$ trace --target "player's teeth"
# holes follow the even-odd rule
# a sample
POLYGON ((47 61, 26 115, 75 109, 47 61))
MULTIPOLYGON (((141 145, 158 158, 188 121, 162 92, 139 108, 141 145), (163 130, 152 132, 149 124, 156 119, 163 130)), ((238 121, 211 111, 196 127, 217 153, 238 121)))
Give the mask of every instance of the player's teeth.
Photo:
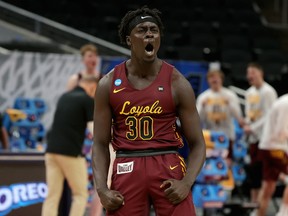
POLYGON ((153 55, 153 51, 146 51, 147 55, 153 55))

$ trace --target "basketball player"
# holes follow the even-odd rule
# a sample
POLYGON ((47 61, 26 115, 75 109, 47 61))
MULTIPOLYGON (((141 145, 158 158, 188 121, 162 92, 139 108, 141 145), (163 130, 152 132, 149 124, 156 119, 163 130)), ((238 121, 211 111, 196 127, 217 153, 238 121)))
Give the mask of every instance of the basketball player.
POLYGON ((248 81, 251 86, 246 92, 245 101, 245 112, 247 123, 244 127, 244 131, 248 136, 248 140, 250 151, 251 162, 250 169, 248 173, 251 181, 251 201, 256 202, 261 185, 262 177, 262 165, 259 159, 258 150, 258 144, 261 137, 265 117, 277 97, 277 94, 274 88, 264 81, 264 73, 262 68, 259 64, 255 63, 250 63, 247 68, 247 77, 248 81))
POLYGON ((195 211, 191 195, 191 187, 205 160, 205 146, 195 102, 194 93, 188 81, 172 66, 156 57, 160 46, 160 39, 163 33, 163 25, 157 9, 143 8, 128 12, 122 20, 119 29, 119 34, 122 42, 129 46, 131 53, 131 58, 116 67, 108 74, 100 80, 95 99, 93 160, 94 176, 98 193, 104 207, 107 211, 107 215, 127 215, 140 216, 149 214, 150 205, 153 204, 156 215, 195 216, 195 211), (183 132, 189 144, 190 149, 187 168, 183 160, 176 150, 183 145, 182 141, 176 127, 176 119, 177 115, 181 122, 183 132), (109 143, 111 139, 110 130, 113 118, 113 131, 112 144, 116 153, 116 157, 113 168, 111 190, 107 186, 107 178, 109 163, 109 143))
POLYGON ((80 51, 82 58, 83 63, 85 67, 84 70, 83 70, 78 73, 72 75, 69 79, 67 85, 67 89, 68 91, 74 89, 78 84, 81 78, 86 75, 93 75, 100 79, 101 75, 99 71, 97 70, 96 70, 98 54, 97 47, 91 44, 87 44, 83 46, 82 46, 80 50, 80 51))
MULTIPOLYGON (((262 159, 263 169, 262 168, 263 175, 263 179, 261 189, 258 197, 258 201, 260 205, 258 211, 258 216, 265 216, 268 205, 271 198, 275 190, 276 184, 280 173, 287 174, 288 164, 288 159, 287 155, 288 151, 288 117, 287 113, 288 109, 288 93, 278 99, 273 105, 265 121, 262 138, 259 144, 259 152, 262 159)), ((288 204, 287 200, 283 199, 283 203, 282 208, 279 213, 282 211, 288 213, 288 204)))
POLYGON ((225 133, 228 137, 230 141, 229 158, 233 157, 232 156, 232 146, 235 139, 235 133, 233 119, 234 118, 239 121, 239 124, 242 125, 243 123, 240 105, 237 95, 233 92, 227 88, 223 87, 224 75, 222 71, 216 70, 209 70, 207 74, 207 80, 210 88, 199 95, 197 99, 197 107, 200 117, 203 128, 209 130, 217 131, 221 131, 225 133))

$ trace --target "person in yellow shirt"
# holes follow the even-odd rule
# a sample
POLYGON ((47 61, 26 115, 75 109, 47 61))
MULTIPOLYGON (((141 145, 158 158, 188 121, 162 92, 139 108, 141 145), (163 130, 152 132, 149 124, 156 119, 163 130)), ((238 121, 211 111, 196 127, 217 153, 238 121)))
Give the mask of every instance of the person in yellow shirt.
POLYGON ((234 117, 242 126, 243 120, 239 100, 236 94, 232 91, 224 87, 223 88, 224 75, 222 71, 218 70, 210 70, 207 74, 207 80, 210 88, 205 91, 198 96, 197 101, 197 107, 201 121, 203 129, 215 131, 220 131, 225 133, 228 137, 230 141, 229 158, 231 158, 232 154, 232 146, 235 139, 235 133, 233 119, 234 117))

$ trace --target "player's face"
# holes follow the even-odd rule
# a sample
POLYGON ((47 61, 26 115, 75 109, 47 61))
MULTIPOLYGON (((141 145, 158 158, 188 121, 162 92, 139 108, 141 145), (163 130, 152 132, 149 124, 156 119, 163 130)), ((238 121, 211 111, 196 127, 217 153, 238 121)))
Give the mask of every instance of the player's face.
POLYGON ((90 51, 86 51, 83 57, 83 62, 85 66, 89 69, 94 69, 97 64, 97 54, 96 56, 95 52, 90 51))
POLYGON ((130 36, 128 37, 130 40, 130 46, 132 54, 133 56, 134 54, 137 59, 140 59, 149 62, 153 62, 157 56, 157 52, 158 52, 160 45, 160 32, 159 28, 155 23, 151 22, 145 22, 137 25, 131 32, 130 36))
POLYGON ((254 67, 248 67, 247 70, 247 79, 250 85, 254 86, 258 84, 258 83, 262 81, 263 77, 263 76, 262 72, 258 69, 254 67))
POLYGON ((215 90, 219 90, 222 86, 222 80, 221 76, 217 74, 212 74, 214 75, 209 76, 207 80, 209 85, 211 89, 215 90))

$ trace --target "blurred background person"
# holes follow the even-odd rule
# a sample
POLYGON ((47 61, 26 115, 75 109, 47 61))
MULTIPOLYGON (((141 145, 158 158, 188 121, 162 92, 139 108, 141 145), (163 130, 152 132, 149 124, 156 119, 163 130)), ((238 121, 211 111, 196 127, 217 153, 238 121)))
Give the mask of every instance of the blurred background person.
MULTIPOLYGON (((258 200, 260 205, 257 211, 257 216, 265 216, 270 201, 272 196, 275 191, 277 181, 279 177, 280 173, 287 174, 288 162, 288 156, 287 158, 288 148, 288 93, 278 99, 273 105, 266 118, 263 130, 263 134, 259 143, 259 153, 263 166, 262 170, 263 174, 263 179, 261 189, 259 193, 258 200)), ((284 197, 282 202, 282 206, 278 215, 288 215, 288 201, 286 196, 286 200, 284 197)), ((285 191, 284 196, 285 198, 285 191)))
POLYGON ((54 216, 58 215, 58 209, 63 187, 64 178, 66 179, 72 192, 72 203, 69 215, 72 216, 83 216, 86 208, 88 193, 87 189, 88 183, 88 179, 87 166, 85 158, 82 154, 82 149, 85 136, 85 131, 87 127, 93 135, 93 115, 94 103, 93 99, 98 81, 98 77, 85 75, 81 79, 77 87, 61 96, 58 102, 51 131, 49 135, 45 157, 46 173, 46 177, 48 188, 48 194, 43 206, 42 213, 43 216, 54 216))
POLYGON ((9 141, 8 134, 5 127, 3 125, 3 120, 1 112, 0 115, 0 142, 1 146, 0 144, 0 150, 1 148, 4 149, 8 149, 9 147, 9 141))
POLYGON ((218 70, 210 70, 207 74, 207 80, 209 85, 209 89, 200 94, 197 99, 197 107, 200 117, 203 128, 209 130, 216 131, 220 131, 225 133, 229 139, 230 143, 229 149, 229 153, 228 157, 231 158, 232 156, 232 145, 235 139, 235 134, 233 118, 237 119, 240 125, 244 124, 243 123, 242 115, 239 100, 236 94, 227 88, 223 87, 224 75, 222 71, 218 70))
POLYGON ((102 78, 101 77, 101 75, 100 71, 97 70, 98 60, 98 51, 96 46, 92 44, 87 44, 83 46, 82 46, 80 50, 81 55, 82 57, 82 61, 85 67, 83 70, 77 73, 72 75, 69 79, 67 85, 67 89, 68 91, 71 90, 76 87, 83 76, 88 75, 93 75, 98 79, 102 78))
POLYGON ((261 139, 265 117, 270 109, 277 98, 277 94, 274 88, 270 85, 264 81, 264 74, 263 69, 260 64, 254 63, 250 63, 247 67, 247 79, 251 87, 246 91, 245 100, 245 109, 246 123, 244 127, 244 131, 247 136, 247 141, 249 145, 251 161, 248 174, 250 180, 251 190, 250 194, 252 202, 257 202, 258 193, 261 187, 262 175, 262 164, 259 158, 259 153, 258 144, 261 139))
MULTIPOLYGON (((80 52, 82 57, 82 61, 85 67, 83 70, 77 73, 72 75, 69 79, 67 85, 67 91, 71 90, 76 87, 79 83, 82 77, 86 75, 94 75, 99 81, 101 77, 101 72, 97 70, 98 62, 98 50, 96 46, 92 44, 85 44, 87 45, 83 45, 80 49, 80 52)), ((99 198, 96 192, 95 193, 91 202, 90 215, 91 216, 98 216, 102 215, 102 213, 103 209, 99 198)))

